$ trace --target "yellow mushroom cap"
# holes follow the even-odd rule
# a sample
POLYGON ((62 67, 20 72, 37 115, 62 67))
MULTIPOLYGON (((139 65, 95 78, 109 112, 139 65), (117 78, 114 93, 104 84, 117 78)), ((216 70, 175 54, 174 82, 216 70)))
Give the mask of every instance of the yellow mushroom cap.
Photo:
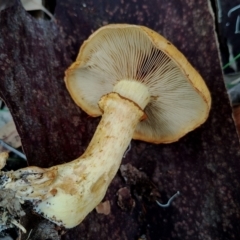
POLYGON ((197 71, 190 64, 180 51, 161 35, 146 27, 126 24, 113 24, 102 27, 92 34, 83 44, 76 60, 66 72, 65 81, 68 90, 75 103, 91 116, 100 116, 102 113, 98 105, 100 98, 104 95, 113 91, 114 87, 120 80, 137 81, 147 86, 150 96, 150 100, 144 110, 147 119, 138 124, 134 134, 133 138, 154 143, 168 143, 176 141, 190 131, 201 125, 207 119, 211 105, 211 97, 208 89, 204 81, 197 71))

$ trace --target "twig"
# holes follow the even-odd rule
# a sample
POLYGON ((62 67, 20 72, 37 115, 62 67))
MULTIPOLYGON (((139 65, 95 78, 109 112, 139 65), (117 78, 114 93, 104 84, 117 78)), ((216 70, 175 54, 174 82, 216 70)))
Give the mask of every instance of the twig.
POLYGON ((128 146, 128 147, 123 156, 123 158, 125 158, 127 154, 131 149, 131 142, 128 146))
POLYGON ((0 145, 5 148, 8 149, 8 150, 13 152, 20 157, 26 160, 27 160, 26 156, 21 152, 11 146, 5 142, 1 139, 0 140, 0 145))
POLYGON ((33 229, 31 229, 26 240, 29 240, 33 229))
POLYGON ((12 225, 13 224, 20 229, 25 233, 26 233, 26 229, 19 223, 14 219, 12 220, 11 221, 12 225))

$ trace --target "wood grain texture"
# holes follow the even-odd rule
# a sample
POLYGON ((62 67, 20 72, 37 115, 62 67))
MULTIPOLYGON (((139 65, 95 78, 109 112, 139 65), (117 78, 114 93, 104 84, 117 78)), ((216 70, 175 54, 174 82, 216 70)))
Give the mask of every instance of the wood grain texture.
POLYGON ((32 19, 16 1, 15 5, 0 12, 0 95, 11 110, 30 165, 45 167, 69 161, 83 153, 89 142, 99 120, 90 118, 77 107, 70 98, 65 88, 63 80, 65 70, 75 58, 82 43, 94 30, 107 23, 128 23, 145 25, 162 34, 178 47, 206 81, 212 96, 212 110, 206 123, 177 142, 169 145, 154 145, 136 141, 132 142, 132 149, 123 160, 123 164, 130 163, 143 172, 159 191, 160 196, 159 201, 164 202, 177 191, 182 192, 169 208, 163 209, 144 193, 137 191, 138 188, 142 189, 147 186, 141 182, 137 185, 128 186, 136 205, 131 211, 125 211, 117 205, 118 198, 116 194, 120 188, 126 187, 126 183, 119 172, 114 179, 104 200, 109 200, 111 207, 111 214, 107 215, 97 214, 95 210, 77 227, 68 231, 62 238, 67 240, 104 239, 114 240, 123 239, 137 239, 144 234, 146 239, 203 240, 238 239, 240 232, 239 228, 240 218, 240 201, 239 192, 240 182, 239 141, 234 124, 230 105, 223 82, 215 33, 214 21, 207 0, 181 0, 177 1, 157 0, 148 1, 144 0, 91 0, 87 1, 77 0, 58 1, 55 11, 55 22, 32 19))

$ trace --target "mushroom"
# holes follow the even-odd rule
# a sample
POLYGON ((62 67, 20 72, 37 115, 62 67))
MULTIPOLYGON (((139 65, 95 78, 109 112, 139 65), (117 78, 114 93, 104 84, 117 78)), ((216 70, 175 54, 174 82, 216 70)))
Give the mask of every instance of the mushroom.
POLYGON ((111 92, 116 92, 121 96, 130 100, 137 104, 144 112, 147 117, 145 121, 141 121, 137 126, 132 138, 153 143, 170 143, 176 141, 190 131, 202 124, 207 118, 211 103, 211 98, 208 90, 202 78, 179 51, 166 39, 154 31, 142 26, 129 25, 125 24, 113 24, 101 28, 90 36, 88 40, 84 42, 81 48, 76 61, 66 72, 66 85, 69 92, 75 103, 91 116, 101 116, 103 110, 98 103, 101 97, 111 92), (137 92, 138 87, 142 89, 137 92), (141 96, 139 92, 145 96, 141 96), (143 98, 142 102, 139 98, 143 98))
POLYGON ((70 228, 79 224, 102 200, 108 187, 118 170, 124 153, 132 138, 153 143, 172 143, 202 124, 207 119, 211 104, 210 94, 202 78, 181 53, 166 39, 154 31, 142 26, 123 24, 112 24, 101 28, 91 35, 83 44, 76 60, 67 70, 65 78, 66 86, 75 103, 91 116, 96 117, 102 115, 101 120, 91 141, 84 154, 75 160, 71 162, 45 169, 30 167, 14 172, 15 180, 6 184, 6 188, 15 188, 19 198, 33 201, 34 210, 55 223, 70 228), (26 186, 32 191, 24 190, 26 186), (28 181, 21 181, 25 177, 28 181))

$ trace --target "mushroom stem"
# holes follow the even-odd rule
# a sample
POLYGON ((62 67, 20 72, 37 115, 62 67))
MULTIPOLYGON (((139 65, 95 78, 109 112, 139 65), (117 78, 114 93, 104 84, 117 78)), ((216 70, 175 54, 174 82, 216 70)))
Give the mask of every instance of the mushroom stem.
MULTIPOLYGON (((143 105, 141 99, 146 102, 148 96, 148 92, 142 94, 142 98, 139 98, 140 93, 134 88, 132 95, 138 95, 139 101, 140 102, 136 103, 126 98, 115 92, 110 93, 102 97, 99 102, 99 106, 103 112, 102 118, 92 139, 88 147, 83 155, 72 162, 52 167, 46 170, 42 177, 46 179, 46 174, 53 171, 57 172, 56 176, 48 188, 48 193, 42 196, 40 201, 35 200, 40 198, 36 193, 41 192, 38 188, 38 184, 32 185, 32 193, 28 194, 27 199, 31 199, 31 194, 34 205, 34 210, 48 219, 67 228, 71 228, 79 224, 86 216, 90 212, 98 205, 105 195, 109 185, 119 168, 123 155, 127 148, 132 138, 136 126, 144 115, 143 111, 138 105, 143 105)), ((30 167, 25 169, 32 169, 30 167)))

